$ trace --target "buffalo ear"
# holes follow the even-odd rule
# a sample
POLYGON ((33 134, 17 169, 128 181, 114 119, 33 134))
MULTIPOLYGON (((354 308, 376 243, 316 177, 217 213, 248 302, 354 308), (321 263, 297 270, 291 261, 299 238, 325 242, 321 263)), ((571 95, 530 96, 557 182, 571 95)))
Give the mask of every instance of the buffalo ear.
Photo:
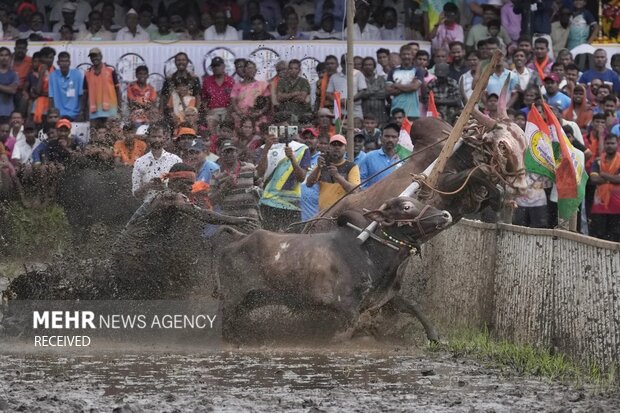
POLYGON ((375 221, 381 224, 387 225, 391 225, 393 224, 393 220, 388 219, 384 211, 380 210, 374 210, 368 212, 364 214, 365 217, 373 221, 375 221))

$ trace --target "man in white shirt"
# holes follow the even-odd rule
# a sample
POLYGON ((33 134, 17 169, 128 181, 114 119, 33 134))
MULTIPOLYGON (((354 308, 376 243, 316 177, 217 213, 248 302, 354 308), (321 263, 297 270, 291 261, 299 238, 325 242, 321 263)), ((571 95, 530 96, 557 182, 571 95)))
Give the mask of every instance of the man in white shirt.
POLYGON ((358 1, 356 4, 355 23, 353 29, 353 36, 355 40, 359 40, 374 41, 381 40, 381 34, 379 29, 375 26, 368 23, 370 12, 368 4, 363 1, 358 1))
POLYGON ((62 13, 62 19, 53 26, 52 32, 58 33, 63 25, 66 25, 72 27, 73 33, 77 33, 81 31, 86 31, 86 27, 84 23, 76 21, 76 13, 78 8, 77 3, 68 1, 63 4, 61 11, 62 13))
POLYGON ((519 92, 523 92, 530 86, 541 87, 541 80, 536 72, 526 66, 527 62, 527 58, 525 52, 522 50, 516 50, 513 55, 513 62, 515 67, 512 71, 518 78, 519 92))
POLYGON ((103 23, 102 16, 101 12, 94 10, 89 14, 89 28, 85 31, 78 33, 78 40, 83 41, 110 41, 114 39, 114 34, 103 27, 103 23))
MULTIPOLYGON (((332 100, 334 99, 333 92, 337 91, 340 92, 342 109, 343 116, 348 112, 345 110, 347 95, 347 81, 346 72, 347 68, 346 63, 346 55, 342 54, 341 60, 342 72, 339 72, 332 75, 329 80, 326 92, 327 99, 332 100)), ((360 93, 368 88, 364 75, 360 71, 351 68, 353 71, 354 83, 354 87, 353 91, 354 95, 354 105, 353 112, 355 118, 363 119, 362 101, 360 93)))
POLYGON ((18 169, 25 165, 32 163, 32 153, 36 147, 40 144, 40 140, 36 136, 36 132, 33 126, 27 126, 24 131, 25 139, 17 141, 13 149, 12 156, 11 158, 14 164, 18 169))
POLYGON ((134 9, 130 9, 126 15, 126 26, 119 30, 116 36, 116 41, 149 41, 150 39, 149 35, 142 27, 138 25, 138 14, 134 9))
POLYGON ((136 160, 134 164, 132 175, 132 192, 135 197, 142 199, 152 191, 163 189, 162 175, 168 172, 173 165, 183 161, 176 155, 168 152, 163 149, 165 140, 164 129, 153 125, 149 127, 149 139, 151 151, 136 160))
POLYGON ((50 13, 49 19, 50 23, 57 23, 63 20, 62 12, 63 14, 63 8, 67 7, 70 2, 75 6, 75 20, 76 24, 82 24, 86 22, 89 14, 92 9, 90 3, 86 0, 70 0, 66 1, 60 1, 55 3, 50 13))
POLYGON ((395 9, 391 7, 383 7, 383 27, 380 28, 381 40, 404 40, 404 25, 397 22, 397 13, 395 9))
POLYGON ((207 28, 204 33, 204 39, 208 41, 218 40, 219 41, 224 41, 241 40, 238 31, 233 27, 227 24, 227 17, 224 11, 217 11, 214 16, 214 24, 207 28))

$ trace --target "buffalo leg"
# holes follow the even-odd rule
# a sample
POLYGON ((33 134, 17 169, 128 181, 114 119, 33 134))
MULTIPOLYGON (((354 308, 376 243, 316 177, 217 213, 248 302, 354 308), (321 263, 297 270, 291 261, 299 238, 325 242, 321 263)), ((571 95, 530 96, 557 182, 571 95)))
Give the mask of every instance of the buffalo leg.
POLYGON ((406 300, 401 296, 395 296, 389 303, 397 310, 401 312, 408 313, 415 316, 420 322, 423 326, 425 330, 428 339, 432 342, 439 342, 439 337, 437 331, 433 323, 422 311, 417 303, 413 303, 406 300))

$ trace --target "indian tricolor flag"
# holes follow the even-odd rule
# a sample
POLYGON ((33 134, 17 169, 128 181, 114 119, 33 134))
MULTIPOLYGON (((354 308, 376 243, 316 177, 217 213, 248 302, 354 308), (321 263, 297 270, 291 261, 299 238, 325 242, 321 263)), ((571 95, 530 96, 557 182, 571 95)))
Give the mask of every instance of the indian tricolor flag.
POLYGON ((334 101, 334 118, 335 130, 336 134, 340 134, 342 129, 342 114, 341 97, 340 92, 335 91, 334 93, 333 91, 334 101))
POLYGON ((398 143, 397 143, 395 151, 401 160, 411 154, 413 150, 413 146, 412 141, 410 136, 412 124, 407 117, 405 117, 401 126, 398 143))
POLYGON ((547 123, 533 104, 528 114, 525 133, 528 144, 525 154, 525 167, 527 171, 547 177, 554 181, 558 190, 558 215, 564 219, 569 219, 577 210, 585 195, 585 187, 587 176, 584 166, 584 157, 583 153, 574 148, 564 133, 557 119, 549 107, 543 102, 547 123))

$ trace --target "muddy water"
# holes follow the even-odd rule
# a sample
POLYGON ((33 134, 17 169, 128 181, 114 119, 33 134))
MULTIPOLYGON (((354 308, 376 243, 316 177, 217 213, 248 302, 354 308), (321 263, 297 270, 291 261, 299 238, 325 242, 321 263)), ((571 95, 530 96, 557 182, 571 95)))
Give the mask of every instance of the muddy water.
POLYGON ((471 360, 454 359, 449 355, 402 348, 385 351, 359 349, 314 351, 304 350, 277 350, 263 349, 221 351, 210 354, 149 354, 137 352, 133 354, 102 353, 95 356, 69 356, 22 354, 0 354, 0 410, 68 412, 77 411, 109 412, 118 407, 125 407, 121 411, 167 412, 204 411, 229 412, 252 411, 268 412, 285 411, 340 412, 344 411, 505 412, 560 411, 565 412, 620 411, 620 399, 614 396, 598 396, 585 389, 572 389, 561 385, 521 377, 482 365, 471 360))

